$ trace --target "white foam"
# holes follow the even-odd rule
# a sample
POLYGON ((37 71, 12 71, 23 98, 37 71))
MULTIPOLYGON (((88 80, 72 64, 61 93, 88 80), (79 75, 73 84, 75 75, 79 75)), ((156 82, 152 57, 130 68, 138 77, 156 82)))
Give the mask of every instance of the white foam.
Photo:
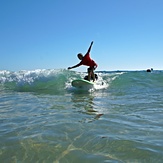
POLYGON ((109 84, 108 84, 104 82, 99 83, 101 84, 97 83, 94 84, 94 88, 97 90, 101 89, 105 89, 108 88, 109 84))

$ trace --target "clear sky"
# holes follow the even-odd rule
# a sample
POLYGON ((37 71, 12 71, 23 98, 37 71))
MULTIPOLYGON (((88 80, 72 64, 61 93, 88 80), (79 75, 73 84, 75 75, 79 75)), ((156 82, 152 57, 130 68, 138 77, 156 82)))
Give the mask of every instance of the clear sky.
MULTIPOLYGON (((94 41, 90 56, 98 63, 98 71, 104 70, 108 71, 117 70, 142 70, 153 67, 155 69, 159 69, 163 70, 163 0, 0 0, 0 70, 8 70, 12 71, 42 69, 53 69, 66 68, 70 66, 73 66, 78 63, 77 53, 81 52, 85 54, 91 42, 94 41)), ((84 65, 79 68, 73 69, 76 71, 85 71, 86 67, 84 65)))

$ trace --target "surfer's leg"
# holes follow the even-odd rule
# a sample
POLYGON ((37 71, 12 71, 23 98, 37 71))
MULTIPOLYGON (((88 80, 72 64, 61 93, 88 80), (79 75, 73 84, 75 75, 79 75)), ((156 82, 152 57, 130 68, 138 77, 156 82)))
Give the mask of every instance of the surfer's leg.
POLYGON ((92 74, 93 82, 98 79, 97 73, 96 75, 94 72, 96 68, 97 67, 92 67, 91 70, 92 70, 92 74))
POLYGON ((93 83, 95 80, 95 75, 93 69, 91 74, 93 79, 93 83))
POLYGON ((88 81, 92 80, 91 79, 92 71, 91 73, 91 68, 89 66, 88 71, 88 81))
POLYGON ((93 67, 89 67, 88 70, 88 80, 90 81, 92 78, 93 82, 95 81, 95 77, 93 69, 94 71, 94 68, 93 67))
POLYGON ((91 79, 91 72, 88 72, 88 81, 92 80, 91 79))

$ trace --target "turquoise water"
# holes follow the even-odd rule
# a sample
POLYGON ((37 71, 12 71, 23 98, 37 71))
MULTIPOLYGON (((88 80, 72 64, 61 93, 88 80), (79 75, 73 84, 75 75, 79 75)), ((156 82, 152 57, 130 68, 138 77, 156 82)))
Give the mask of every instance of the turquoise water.
POLYGON ((86 74, 72 71, 63 70, 40 70, 13 72, 7 71, 0 71, 0 162, 7 163, 31 163, 36 162, 40 163, 44 162, 63 163, 101 163, 105 162, 118 163, 129 163, 133 162, 150 163, 156 162, 163 163, 163 71, 154 71, 150 73, 143 71, 107 72, 97 72, 99 80, 96 84, 104 83, 103 87, 99 87, 94 90, 78 90, 71 87, 71 80, 78 78, 83 78, 86 74))

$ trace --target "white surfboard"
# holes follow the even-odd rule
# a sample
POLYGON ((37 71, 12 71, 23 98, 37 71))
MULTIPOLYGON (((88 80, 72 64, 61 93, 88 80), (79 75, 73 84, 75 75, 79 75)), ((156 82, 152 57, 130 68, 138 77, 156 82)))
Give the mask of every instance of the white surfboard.
POLYGON ((76 79, 78 80, 73 80, 71 84, 72 84, 72 86, 77 88, 84 89, 90 89, 94 87, 94 82, 91 82, 87 80, 81 79, 76 79))

